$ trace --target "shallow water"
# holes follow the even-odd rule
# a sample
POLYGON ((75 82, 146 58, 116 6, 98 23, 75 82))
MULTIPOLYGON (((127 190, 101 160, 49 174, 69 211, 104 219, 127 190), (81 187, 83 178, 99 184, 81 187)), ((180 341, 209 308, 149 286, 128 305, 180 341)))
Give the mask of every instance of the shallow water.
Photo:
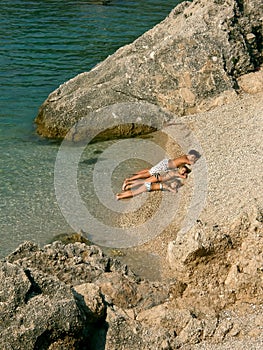
MULTIPOLYGON (((72 227, 65 220, 57 203, 54 187, 54 166, 59 145, 55 142, 43 140, 36 135, 33 121, 39 108, 50 92, 66 81, 80 73, 88 70, 111 54, 119 47, 131 42, 144 32, 162 20, 179 1, 108 1, 106 6, 101 5, 101 1, 72 1, 2 0, 0 18, 1 22, 0 31, 1 42, 0 61, 0 150, 1 154, 0 179, 1 196, 0 207, 0 258, 14 250, 23 240, 31 240, 41 244, 49 242, 55 235, 72 231, 72 227)), ((98 154, 108 147, 107 142, 89 146, 80 164, 80 180, 79 185, 84 195, 92 199, 93 194, 86 185, 84 173, 92 169, 92 163, 98 154)), ((96 201, 89 200, 89 204, 96 212, 96 201)), ((143 166, 142 162, 133 166, 143 166)))

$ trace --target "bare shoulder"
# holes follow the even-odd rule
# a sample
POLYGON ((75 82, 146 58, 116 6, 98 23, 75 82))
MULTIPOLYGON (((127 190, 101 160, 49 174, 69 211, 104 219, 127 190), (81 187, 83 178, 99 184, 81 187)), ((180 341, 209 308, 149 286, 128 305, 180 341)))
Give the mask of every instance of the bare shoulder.
POLYGON ((172 167, 179 167, 179 166, 189 162, 187 155, 185 155, 187 154, 183 155, 177 158, 171 160, 171 163, 172 167))

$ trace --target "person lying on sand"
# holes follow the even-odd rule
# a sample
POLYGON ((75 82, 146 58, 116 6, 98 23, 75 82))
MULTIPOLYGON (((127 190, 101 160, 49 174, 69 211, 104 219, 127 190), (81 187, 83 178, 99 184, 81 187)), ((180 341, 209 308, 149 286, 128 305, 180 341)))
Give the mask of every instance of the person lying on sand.
POLYGON ((186 179, 191 171, 186 165, 180 165, 179 167, 173 170, 170 170, 164 173, 160 174, 155 174, 151 176, 146 179, 140 179, 128 181, 124 187, 123 185, 124 191, 129 190, 139 186, 140 185, 144 184, 145 182, 154 183, 159 183, 157 182, 163 183, 169 181, 173 179, 178 178, 186 179))
MULTIPOLYGON (((142 183, 140 181, 137 185, 133 186, 138 188, 133 189, 135 190, 128 189, 121 193, 116 194, 116 198, 117 200, 134 197, 142 193, 147 192, 162 190, 162 191, 166 190, 175 193, 177 192, 179 187, 183 185, 180 175, 184 174, 186 179, 191 171, 187 166, 183 165, 177 170, 173 170, 169 171, 164 175, 160 178, 158 182, 156 182, 156 177, 151 177, 147 179, 142 183)), ((134 185, 129 185, 132 186, 134 185)))
POLYGON ((130 184, 135 180, 148 178, 152 176, 159 176, 161 172, 166 172, 172 169, 178 168, 179 166, 184 164, 191 165, 195 164, 195 162, 202 156, 195 150, 190 150, 189 153, 177 158, 173 159, 164 159, 162 160, 157 164, 151 168, 142 170, 136 173, 131 177, 125 179, 122 186, 122 190, 125 190, 126 186, 130 184))

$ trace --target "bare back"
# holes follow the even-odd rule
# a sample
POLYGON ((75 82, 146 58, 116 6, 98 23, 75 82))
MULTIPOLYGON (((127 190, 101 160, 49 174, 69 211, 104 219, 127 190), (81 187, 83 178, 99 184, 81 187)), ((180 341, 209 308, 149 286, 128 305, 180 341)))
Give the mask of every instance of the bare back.
POLYGON ((188 159, 187 155, 184 155, 175 159, 170 159, 168 163, 169 168, 177 168, 182 165, 185 164, 189 164, 189 165, 193 163, 188 159))

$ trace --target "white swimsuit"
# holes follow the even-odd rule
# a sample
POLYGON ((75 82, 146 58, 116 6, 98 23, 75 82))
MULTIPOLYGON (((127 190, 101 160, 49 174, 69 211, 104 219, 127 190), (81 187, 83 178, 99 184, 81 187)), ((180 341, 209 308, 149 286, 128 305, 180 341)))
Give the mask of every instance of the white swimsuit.
POLYGON ((167 172, 169 169, 168 165, 169 161, 169 159, 164 159, 162 160, 150 169, 149 172, 152 175, 156 175, 156 174, 160 175, 160 173, 167 172))
MULTIPOLYGON (((152 188, 152 183, 148 182, 145 182, 144 184, 146 188, 147 192, 150 192, 152 188)), ((162 183, 159 183, 160 187, 160 190, 163 190, 163 186, 162 183)))

